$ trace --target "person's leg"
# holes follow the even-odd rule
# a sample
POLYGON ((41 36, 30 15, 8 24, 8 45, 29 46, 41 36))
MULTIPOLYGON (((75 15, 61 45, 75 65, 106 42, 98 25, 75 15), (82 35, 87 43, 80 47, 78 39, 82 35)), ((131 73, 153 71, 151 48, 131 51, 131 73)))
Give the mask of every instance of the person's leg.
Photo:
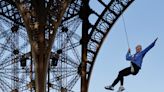
POLYGON ((123 91, 124 89, 123 84, 124 78, 122 77, 127 76, 130 74, 132 74, 131 71, 131 67, 128 67, 124 69, 119 72, 118 76, 114 81, 112 84, 112 85, 104 87, 106 88, 104 89, 113 90, 114 90, 114 86, 120 81, 121 82, 121 86, 120 86, 119 90, 123 91))
POLYGON ((112 88, 113 87, 120 81, 122 86, 123 86, 124 80, 124 78, 122 77, 127 76, 130 74, 131 74, 131 69, 132 68, 128 67, 124 69, 119 72, 118 76, 114 81, 112 84, 112 88))

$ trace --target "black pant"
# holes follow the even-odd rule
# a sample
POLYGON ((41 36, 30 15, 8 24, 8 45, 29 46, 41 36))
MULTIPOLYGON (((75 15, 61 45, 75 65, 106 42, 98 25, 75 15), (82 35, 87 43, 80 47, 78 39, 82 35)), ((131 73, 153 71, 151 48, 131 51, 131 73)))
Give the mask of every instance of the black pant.
POLYGON ((131 72, 131 67, 128 67, 120 71, 117 78, 115 80, 112 85, 114 87, 120 80, 122 86, 124 81, 124 76, 126 76, 131 75, 129 74, 136 75, 139 71, 140 69, 136 64, 132 63, 132 65, 134 68, 134 72, 131 72))

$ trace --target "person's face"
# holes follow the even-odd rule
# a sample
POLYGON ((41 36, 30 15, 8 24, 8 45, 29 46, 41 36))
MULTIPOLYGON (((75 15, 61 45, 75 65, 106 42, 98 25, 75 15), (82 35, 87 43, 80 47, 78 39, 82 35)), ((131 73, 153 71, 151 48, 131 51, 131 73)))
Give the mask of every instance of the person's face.
POLYGON ((136 52, 138 52, 136 53, 141 52, 142 48, 142 46, 141 45, 137 45, 136 48, 136 52))

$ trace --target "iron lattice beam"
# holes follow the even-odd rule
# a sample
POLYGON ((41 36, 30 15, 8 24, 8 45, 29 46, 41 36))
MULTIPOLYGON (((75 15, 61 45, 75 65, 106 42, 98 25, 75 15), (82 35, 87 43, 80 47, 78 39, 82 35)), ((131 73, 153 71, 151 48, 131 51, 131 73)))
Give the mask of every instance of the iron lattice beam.
MULTIPOLYGON (((59 28, 65 26, 63 27, 68 27, 68 28, 71 26, 67 26, 73 23, 72 22, 75 24, 75 28, 71 28, 73 27, 69 28, 73 30, 66 32, 68 37, 67 39, 66 37, 66 42, 62 43, 65 44, 69 43, 70 45, 67 47, 62 48, 65 50, 63 51, 67 51, 73 49, 75 50, 73 51, 77 51, 74 49, 81 44, 79 42, 75 43, 75 44, 71 42, 72 37, 73 37, 78 40, 82 39, 78 36, 78 35, 74 33, 76 31, 77 27, 80 24, 78 23, 76 23, 79 22, 79 20, 76 22, 76 21, 73 20, 77 20, 78 16, 77 18, 79 12, 78 11, 80 6, 80 2, 77 0, 73 0, 75 1, 71 2, 71 4, 65 13, 62 19, 62 21, 59 28)), ((8 15, 1 17, 2 20, 2 18, 7 19, 5 18, 9 19, 9 22, 13 22, 12 23, 20 25, 20 24, 16 22, 12 19, 6 17, 10 17, 9 13, 8 15)), ((71 57, 70 60, 67 58, 69 62, 69 65, 72 65, 73 68, 73 65, 75 69, 76 68, 78 67, 78 64, 75 65, 74 61, 75 63, 76 61, 71 60, 71 57)), ((10 63, 10 59, 8 62, 3 62, 1 67, 5 67, 9 65, 13 64, 11 61, 10 63)), ((48 27, 46 27, 46 33, 50 33, 48 32, 53 29, 54 30, 52 27, 53 26, 49 26, 52 24, 48 25, 48 27)), ((74 85, 75 82, 74 80, 74 83, 72 83, 68 84, 68 89, 72 90, 70 89, 73 87, 69 85, 74 85)), ((66 58, 63 55, 63 60, 60 60, 65 63, 66 58)), ((20 36, 26 38, 27 38, 27 36, 22 34, 21 32, 20 36)), ((25 44, 20 47, 20 48, 24 48, 26 46, 26 42, 25 44)), ((15 63, 19 63, 19 59, 15 59, 16 61, 17 62, 13 62, 15 63)), ((2 38, 6 37, 4 36, 0 37, 2 38)), ((21 26, 25 27, 24 24, 21 26)), ((10 49, 8 48, 6 47, 6 49, 10 49)), ((7 3, 9 3, 8 1, 7 3)), ((22 18, 21 20, 23 20, 22 18)), ((3 47, 5 47, 4 45, 3 47)), ((10 52, 12 52, 11 50, 10 52)), ((2 61, 4 61, 3 59, 2 61)), ((67 63, 68 65, 68 62, 67 63)))
POLYGON ((11 20, 15 23, 20 24, 18 25, 23 24, 24 27, 26 27, 29 38, 29 41, 31 45, 32 51, 32 56, 35 63, 35 76, 36 92, 45 92, 46 90, 45 86, 46 82, 46 78, 48 63, 52 46, 53 44, 57 29, 59 26, 62 20, 62 18, 71 0, 62 0, 64 1, 59 0, 53 1, 55 0, 46 1, 42 0, 22 1, 18 1, 18 0, 12 2, 4 0, 6 1, 0 1, 1 7, 2 5, 0 13, 5 17, 11 20), (49 34, 49 37, 45 38, 45 33, 49 34), (45 29, 50 28, 50 30, 45 30, 45 29), (52 31, 50 32, 51 29, 52 31), (44 44, 47 43, 46 45, 44 44))
POLYGON ((0 15, 1 15, 14 22, 15 23, 23 26, 23 22, 21 16, 18 11, 15 3, 11 0, 0 0, 0 15))

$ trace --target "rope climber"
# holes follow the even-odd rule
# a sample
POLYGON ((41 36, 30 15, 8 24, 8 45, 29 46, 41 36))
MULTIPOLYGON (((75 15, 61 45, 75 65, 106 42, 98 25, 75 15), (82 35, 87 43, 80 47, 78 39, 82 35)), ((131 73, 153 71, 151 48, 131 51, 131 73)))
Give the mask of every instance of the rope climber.
POLYGON ((120 81, 121 83, 120 88, 119 86, 118 92, 121 92, 126 89, 123 87, 124 79, 124 77, 130 75, 130 74, 135 75, 137 75, 139 71, 140 70, 142 65, 143 59, 146 53, 153 47, 154 47, 155 44, 158 38, 157 38, 152 42, 154 43, 151 43, 148 47, 143 50, 142 51, 142 47, 141 45, 137 45, 136 48, 136 53, 133 55, 131 55, 131 51, 129 47, 127 54, 126 55, 126 60, 131 61, 131 66, 124 69, 120 71, 117 77, 112 84, 113 85, 107 86, 106 85, 105 89, 110 90, 114 90, 114 86, 120 81))
POLYGON ((126 60, 129 61, 130 61, 131 65, 132 66, 122 69, 124 70, 119 71, 119 73, 117 77, 113 82, 111 85, 107 86, 105 86, 105 89, 110 90, 114 90, 114 86, 120 81, 120 86, 117 92, 121 92, 125 90, 124 86, 123 88, 124 81, 124 77, 127 76, 132 75, 130 74, 135 75, 137 75, 142 66, 143 59, 146 53, 152 48, 153 48, 158 38, 155 39, 148 47, 143 50, 142 51, 142 47, 141 45, 137 45, 136 48, 136 53, 133 55, 131 55, 131 49, 130 49, 128 37, 126 29, 125 21, 123 15, 122 16, 123 20, 124 28, 125 33, 128 46, 128 48, 129 48, 127 53, 126 56, 126 60))

